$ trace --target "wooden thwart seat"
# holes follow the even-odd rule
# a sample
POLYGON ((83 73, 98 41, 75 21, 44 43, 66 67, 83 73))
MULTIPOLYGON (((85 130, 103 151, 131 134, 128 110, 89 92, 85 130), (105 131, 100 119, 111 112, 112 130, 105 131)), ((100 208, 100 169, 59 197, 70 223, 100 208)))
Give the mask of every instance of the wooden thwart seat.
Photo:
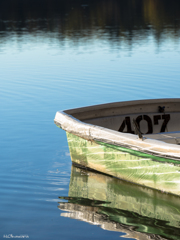
POLYGON ((167 143, 175 144, 179 145, 180 143, 180 131, 175 131, 177 132, 167 132, 154 134, 150 134, 142 135, 146 138, 159 140, 167 143))

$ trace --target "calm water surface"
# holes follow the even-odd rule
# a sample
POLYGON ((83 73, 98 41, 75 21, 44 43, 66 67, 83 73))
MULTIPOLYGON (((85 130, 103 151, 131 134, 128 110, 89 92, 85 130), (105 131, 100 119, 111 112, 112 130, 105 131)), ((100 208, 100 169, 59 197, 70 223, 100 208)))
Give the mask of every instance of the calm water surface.
MULTIPOLYGON (((65 109, 109 102, 141 99, 164 98, 178 98, 180 86, 180 1, 130 0, 123 1, 111 0, 104 1, 98 0, 66 1, 0 0, 0 128, 0 228, 0 239, 26 236, 30 239, 124 239, 125 231, 104 230, 101 224, 89 224, 87 220, 63 214, 64 210, 59 207, 60 196, 68 196, 70 190, 71 162, 65 132, 57 128, 53 122, 56 111, 65 109)), ((167 238, 163 235, 164 239, 178 239, 177 227, 170 230, 176 237, 167 238)), ((160 239, 153 231, 147 235, 150 239, 160 239)), ((134 235, 129 239, 139 239, 134 235)), ((78 200, 76 204, 82 204, 78 200)), ((162 227, 166 228, 166 222, 162 227)))

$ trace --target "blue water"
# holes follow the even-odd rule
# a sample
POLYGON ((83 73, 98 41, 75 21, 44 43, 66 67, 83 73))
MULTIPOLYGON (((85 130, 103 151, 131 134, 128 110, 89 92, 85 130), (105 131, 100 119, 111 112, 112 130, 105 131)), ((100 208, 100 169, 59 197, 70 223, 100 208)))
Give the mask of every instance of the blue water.
MULTIPOLYGON (((84 35, 80 30, 80 36, 76 38, 67 35, 62 39, 56 31, 46 32, 34 29, 32 33, 22 29, 23 34, 19 35, 17 30, 11 31, 6 30, 7 36, 0 38, 0 145, 0 239, 5 239, 5 235, 11 234, 15 236, 20 235, 28 235, 30 239, 124 239, 119 232, 106 231, 98 226, 60 216, 61 212, 57 207, 60 196, 68 196, 71 168, 71 161, 65 132, 57 128, 53 122, 56 111, 66 109, 110 102, 140 99, 171 98, 178 98, 180 86, 180 39, 178 33, 165 33, 158 42, 153 32, 141 38, 141 31, 137 31, 131 43, 116 36, 112 37, 100 29, 94 24, 93 33, 84 35)), ((76 29, 71 32, 76 35, 76 29)))

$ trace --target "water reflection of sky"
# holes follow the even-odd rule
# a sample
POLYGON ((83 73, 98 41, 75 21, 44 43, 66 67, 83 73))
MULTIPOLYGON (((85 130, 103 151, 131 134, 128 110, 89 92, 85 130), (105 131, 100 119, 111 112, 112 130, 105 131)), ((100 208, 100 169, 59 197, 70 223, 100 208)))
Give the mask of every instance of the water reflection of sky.
MULTIPOLYGON (((87 41, 81 40, 76 44, 70 40, 64 40, 63 45, 57 38, 42 38, 41 35, 33 36, 25 35, 19 40, 15 37, 5 42, 0 55, 1 61, 1 68, 5 70, 1 72, 1 80, 5 75, 6 82, 2 84, 7 84, 13 80, 14 87, 20 91, 29 84, 28 90, 36 88, 36 91, 41 91, 49 85, 49 78, 51 83, 52 92, 46 93, 47 94, 62 90, 60 93, 77 100, 77 92, 80 99, 84 99, 89 94, 93 91, 94 97, 91 103, 82 102, 88 104, 109 101, 114 101, 130 99, 147 98, 174 97, 178 97, 179 71, 180 46, 179 42, 164 38, 164 42, 159 46, 153 36, 149 36, 146 41, 135 41, 131 47, 124 42, 119 45, 113 45, 108 41, 103 41, 97 38, 91 39, 87 41), (20 89, 18 84, 23 80, 23 84, 20 89), (18 81, 12 79, 18 77, 18 81), (104 95, 106 95, 106 99, 104 101, 104 95), (10 66, 11 71, 8 70, 10 66)), ((35 95, 34 91, 32 96, 29 92, 30 97, 35 95)))

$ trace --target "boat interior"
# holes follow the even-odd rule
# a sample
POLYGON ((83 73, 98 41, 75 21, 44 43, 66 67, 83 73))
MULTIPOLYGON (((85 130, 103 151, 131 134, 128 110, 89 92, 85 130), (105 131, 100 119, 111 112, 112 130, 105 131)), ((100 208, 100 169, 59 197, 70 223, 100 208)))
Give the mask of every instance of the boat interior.
POLYGON ((112 103, 93 106, 75 109, 65 111, 65 113, 69 114, 83 122, 106 128, 120 132, 135 134, 139 135, 140 138, 145 138, 154 139, 168 143, 180 145, 180 99, 160 99, 158 100, 150 100, 112 103))
MULTIPOLYGON (((131 118, 123 120, 120 116, 115 119, 111 116, 108 120, 106 119, 95 119, 85 120, 84 122, 96 125, 114 130, 121 132, 135 134, 139 135, 140 138, 149 139, 154 139, 168 143, 180 145, 180 131, 176 131, 175 126, 176 128, 176 124, 173 126, 169 126, 172 124, 170 124, 163 129, 157 129, 156 125, 155 128, 154 132, 153 130, 153 124, 149 123, 146 120, 142 119, 140 123, 136 121, 137 125, 137 128, 136 126, 131 119, 137 119, 137 116, 132 115, 127 118, 131 118), (119 128, 114 126, 118 125, 114 123, 118 120, 121 123, 119 128)), ((158 121, 161 122, 158 124, 163 124, 162 121, 158 121)), ((141 115, 142 117, 143 119, 143 115, 141 115)))
POLYGON ((144 135, 145 138, 154 139, 168 143, 173 144, 180 145, 180 131, 176 131, 178 132, 168 132, 153 134, 148 134, 144 135))

